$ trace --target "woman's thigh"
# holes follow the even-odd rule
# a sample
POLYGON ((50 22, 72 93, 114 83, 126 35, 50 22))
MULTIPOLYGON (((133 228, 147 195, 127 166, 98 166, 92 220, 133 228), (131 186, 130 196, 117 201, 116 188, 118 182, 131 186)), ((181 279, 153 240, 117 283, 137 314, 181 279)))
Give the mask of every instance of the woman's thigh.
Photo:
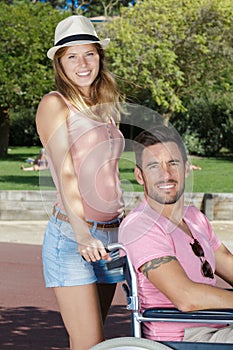
POLYGON ((100 308, 98 302, 96 286, 94 283, 89 285, 66 287, 56 287, 54 290, 61 314, 66 328, 69 334, 72 345, 72 349, 88 349, 95 344, 99 343, 104 339, 103 330, 103 326, 100 313, 100 308))

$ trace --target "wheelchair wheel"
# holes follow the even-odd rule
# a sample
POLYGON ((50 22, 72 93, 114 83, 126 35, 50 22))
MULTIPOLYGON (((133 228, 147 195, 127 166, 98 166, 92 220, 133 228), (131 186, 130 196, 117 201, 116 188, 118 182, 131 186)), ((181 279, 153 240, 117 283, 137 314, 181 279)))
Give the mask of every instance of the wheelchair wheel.
POLYGON ((171 348, 161 343, 146 339, 142 338, 127 337, 123 337, 121 338, 115 338, 104 341, 90 348, 89 350, 142 350, 164 350, 171 349, 171 348))

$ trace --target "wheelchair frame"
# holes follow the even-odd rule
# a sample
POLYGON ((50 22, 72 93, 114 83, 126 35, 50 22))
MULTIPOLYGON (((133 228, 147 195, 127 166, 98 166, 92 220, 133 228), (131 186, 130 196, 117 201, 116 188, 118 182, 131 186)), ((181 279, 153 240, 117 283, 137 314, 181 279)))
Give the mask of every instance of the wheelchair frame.
MULTIPOLYGON (((137 276, 134 268, 127 253, 127 249, 120 243, 115 243, 110 245, 106 248, 110 251, 118 249, 124 251, 125 256, 120 258, 116 261, 108 263, 110 269, 116 267, 123 266, 127 284, 123 283, 123 288, 126 294, 127 304, 127 309, 132 311, 132 331, 133 337, 142 338, 141 325, 144 322, 179 322, 206 323, 233 324, 233 309, 202 310, 194 312, 182 312, 174 308, 165 309, 167 308, 161 308, 147 309, 142 313, 140 312, 138 291, 137 276)), ((162 343, 172 349, 209 349, 214 347, 214 349, 233 349, 233 343, 213 343, 191 342, 163 341, 162 343)))

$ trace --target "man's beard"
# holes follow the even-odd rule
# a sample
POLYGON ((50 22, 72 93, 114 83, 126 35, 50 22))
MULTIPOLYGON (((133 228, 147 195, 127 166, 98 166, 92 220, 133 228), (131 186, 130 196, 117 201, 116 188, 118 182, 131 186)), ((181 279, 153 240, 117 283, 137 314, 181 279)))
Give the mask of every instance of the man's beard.
MULTIPOLYGON (((145 184, 145 189, 146 195, 154 201, 159 203, 168 205, 175 204, 180 198, 183 195, 185 187, 184 185, 179 191, 177 191, 175 195, 171 196, 168 194, 164 193, 164 195, 161 195, 157 193, 154 189, 148 189, 146 182, 145 184)), ((172 180, 168 182, 171 183, 177 183, 177 182, 172 180)), ((160 183, 161 185, 164 183, 160 183)), ((155 184, 158 185, 160 184, 155 184)))

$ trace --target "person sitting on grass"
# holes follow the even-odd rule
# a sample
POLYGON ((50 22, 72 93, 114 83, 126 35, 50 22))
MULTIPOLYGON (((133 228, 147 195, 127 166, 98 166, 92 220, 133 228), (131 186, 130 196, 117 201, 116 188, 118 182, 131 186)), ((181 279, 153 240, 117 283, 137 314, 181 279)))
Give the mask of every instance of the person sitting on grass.
MULTIPOLYGON (((189 176, 190 168, 185 149, 180 136, 173 127, 161 125, 149 131, 142 131, 135 139, 134 148, 136 156, 135 176, 139 184, 143 186, 145 198, 142 203, 129 213, 120 226, 119 241, 123 243, 137 273, 140 303, 141 311, 154 307, 177 308, 182 311, 188 312, 196 310, 212 309, 233 308, 233 292, 216 287, 216 274, 233 287, 233 255, 215 235, 207 218, 201 211, 194 206, 184 206, 185 178, 189 176)), ((147 322, 142 325, 144 338, 160 341, 189 341, 233 343, 233 326, 213 324, 151 322, 147 322)))
POLYGON ((35 160, 31 158, 30 158, 27 160, 29 164, 33 164, 33 165, 29 167, 21 166, 21 170, 26 171, 35 171, 44 170, 48 169, 48 162, 44 147, 43 149, 42 147, 38 156, 35 160))

